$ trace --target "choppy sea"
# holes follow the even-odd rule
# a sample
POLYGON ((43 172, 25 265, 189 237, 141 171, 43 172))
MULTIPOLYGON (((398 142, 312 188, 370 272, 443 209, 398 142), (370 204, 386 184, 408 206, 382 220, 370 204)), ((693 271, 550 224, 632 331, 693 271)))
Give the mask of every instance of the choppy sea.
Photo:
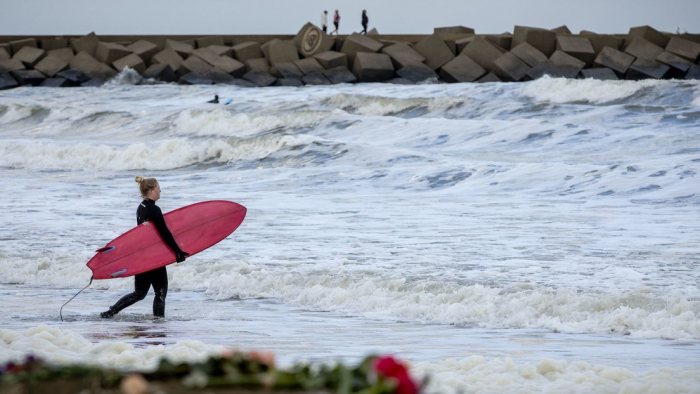
POLYGON ((355 363, 368 354, 392 354, 410 363, 415 376, 431 376, 426 393, 700 393, 700 82, 681 81, 610 81, 546 79, 523 83, 391 85, 374 84, 248 89, 226 86, 132 85, 128 74, 101 88, 21 88, 0 93, 0 363, 34 354, 55 363, 77 362, 127 369, 152 369, 161 357, 193 362, 223 349, 272 350, 282 366, 302 361, 355 363), (91 279, 86 264, 95 250, 134 226, 139 196, 134 176, 156 176, 163 191, 158 205, 166 212, 196 202, 218 199, 235 201, 249 208, 247 218, 235 233, 213 248, 167 269, 170 284, 164 320, 151 318, 151 296, 107 321, 98 315, 133 288, 133 278, 97 281, 63 309, 63 322, 58 309, 91 279), (206 104, 216 93, 231 105, 206 104))

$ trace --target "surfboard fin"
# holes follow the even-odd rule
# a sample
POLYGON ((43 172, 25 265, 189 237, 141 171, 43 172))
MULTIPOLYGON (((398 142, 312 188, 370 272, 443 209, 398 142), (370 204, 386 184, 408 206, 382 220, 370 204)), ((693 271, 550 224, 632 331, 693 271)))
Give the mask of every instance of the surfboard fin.
POLYGON ((62 314, 62 310, 65 305, 66 305, 76 297, 83 291, 92 284, 94 276, 93 278, 92 276, 88 285, 87 285, 77 293, 69 300, 65 303, 63 305, 60 309, 59 313, 61 320, 62 321, 63 321, 62 314))

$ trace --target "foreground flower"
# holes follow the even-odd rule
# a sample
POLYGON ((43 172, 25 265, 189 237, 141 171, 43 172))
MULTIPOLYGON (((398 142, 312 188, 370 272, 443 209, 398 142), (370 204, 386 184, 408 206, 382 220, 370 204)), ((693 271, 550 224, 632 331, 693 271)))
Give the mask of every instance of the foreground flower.
POLYGON ((398 394, 416 394, 418 391, 418 386, 411 378, 405 365, 390 356, 375 359, 373 367, 378 375, 386 379, 392 379, 396 381, 397 385, 395 393, 398 394))

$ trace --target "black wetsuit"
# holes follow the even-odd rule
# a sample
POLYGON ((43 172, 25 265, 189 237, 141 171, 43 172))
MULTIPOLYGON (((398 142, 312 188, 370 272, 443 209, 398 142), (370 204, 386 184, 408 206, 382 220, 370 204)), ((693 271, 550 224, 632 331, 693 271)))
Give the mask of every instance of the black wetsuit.
MULTIPOLYGON (((164 316, 165 306, 165 301, 167 294, 168 281, 166 267, 161 267, 154 270, 135 275, 135 291, 123 297, 107 311, 101 314, 102 317, 110 317, 127 307, 145 298, 152 284, 155 294, 153 305, 153 315, 160 317, 164 316)), ((164 242, 175 252, 179 262, 184 260, 183 252, 175 241, 164 220, 161 209, 151 200, 144 200, 140 204, 137 210, 137 224, 140 225, 146 222, 152 223, 156 228, 164 242)))

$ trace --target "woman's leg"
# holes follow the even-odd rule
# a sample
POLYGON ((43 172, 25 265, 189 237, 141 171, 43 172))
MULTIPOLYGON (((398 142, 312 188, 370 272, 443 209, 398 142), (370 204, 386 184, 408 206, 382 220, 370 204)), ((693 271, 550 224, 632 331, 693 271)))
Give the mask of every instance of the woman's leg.
POLYGON ((164 317, 165 305, 165 300, 167 295, 168 281, 167 272, 166 267, 162 267, 150 272, 155 296, 153 303, 153 315, 159 317, 164 317))
POLYGON ((147 294, 151 284, 150 276, 148 272, 136 275, 135 276, 135 291, 123 297, 112 306, 107 311, 100 314, 102 318, 110 318, 125 308, 145 298, 147 294))

